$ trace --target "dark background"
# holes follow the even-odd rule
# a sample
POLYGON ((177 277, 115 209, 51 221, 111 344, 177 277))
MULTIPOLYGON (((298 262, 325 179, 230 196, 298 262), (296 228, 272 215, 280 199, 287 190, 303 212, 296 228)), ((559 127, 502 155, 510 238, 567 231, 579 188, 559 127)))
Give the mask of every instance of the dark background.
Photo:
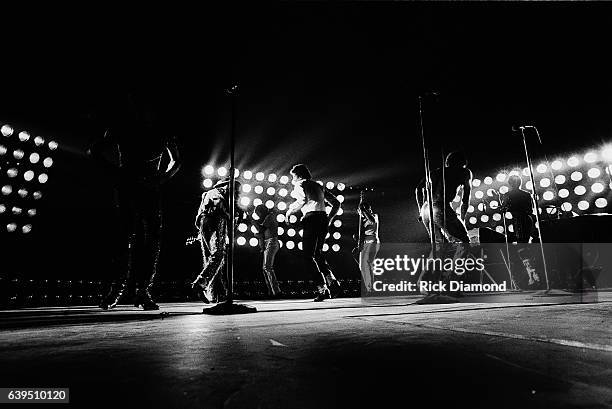
MULTIPOLYGON (((105 7, 6 14, 2 35, 0 105, 0 120, 59 141, 60 146, 31 235, 3 236, 3 261, 11 276, 107 278, 114 233, 110 183, 83 153, 90 142, 101 135, 116 102, 129 90, 144 90, 159 113, 156 124, 179 139, 184 158, 183 169, 165 188, 165 224, 162 270, 163 279, 190 278, 201 262, 197 250, 183 247, 185 237, 193 233, 192 222, 201 195, 202 165, 227 163, 230 105, 222 90, 239 80, 237 167, 286 174, 292 163, 305 162, 312 168, 315 178, 376 187, 370 199, 381 216, 381 239, 385 242, 425 241, 425 231, 417 221, 412 191, 424 171, 419 133, 417 96, 433 89, 440 97, 425 99, 425 129, 435 161, 439 162, 443 150, 464 149, 476 176, 493 175, 501 168, 525 164, 520 137, 510 131, 513 124, 536 123, 545 144, 535 155, 568 153, 598 146, 611 140, 610 6, 602 3, 274 3, 253 7, 229 5, 225 8, 111 10, 105 7)), ((340 277, 358 277, 353 265, 339 270, 340 277)), ((298 269, 279 272, 280 280, 299 276, 298 269)), ((338 267, 351 265, 346 257, 334 261, 338 267)), ((289 267, 291 252, 279 256, 289 267)), ((349 200, 344 209, 350 215, 354 205, 349 200)))

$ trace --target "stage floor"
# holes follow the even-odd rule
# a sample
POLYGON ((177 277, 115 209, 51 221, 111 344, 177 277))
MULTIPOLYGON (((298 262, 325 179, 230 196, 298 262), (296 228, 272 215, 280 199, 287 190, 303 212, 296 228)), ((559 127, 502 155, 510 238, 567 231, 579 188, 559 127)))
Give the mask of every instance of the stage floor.
POLYGON ((0 312, 0 359, 1 387, 70 387, 71 406, 118 408, 269 408, 400 407, 429 401, 428 407, 538 408, 569 407, 600 408, 612 406, 612 292, 600 292, 579 298, 598 302, 578 303, 575 297, 534 297, 533 293, 512 294, 491 300, 466 297, 456 304, 418 305, 413 303, 422 297, 359 299, 336 299, 317 304, 305 299, 249 302, 259 313, 233 316, 213 316, 201 314, 203 303, 161 304, 161 311, 145 312, 125 305, 107 313, 94 307, 33 309, 0 312))

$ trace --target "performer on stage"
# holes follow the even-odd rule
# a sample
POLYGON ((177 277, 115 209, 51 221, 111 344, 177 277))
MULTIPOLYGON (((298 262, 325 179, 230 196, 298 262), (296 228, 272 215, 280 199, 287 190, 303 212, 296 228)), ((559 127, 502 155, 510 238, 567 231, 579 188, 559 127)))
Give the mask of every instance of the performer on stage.
MULTIPOLYGON (((458 152, 452 152, 447 155, 444 169, 440 168, 431 172, 432 195, 433 201, 433 225, 436 242, 441 243, 445 241, 453 242, 470 243, 464 222, 469 205, 471 188, 472 173, 467 167, 467 161, 464 155, 458 152), (455 197, 460 187, 463 187, 461 210, 461 220, 457 216, 450 204, 455 197)), ((430 215, 429 204, 426 200, 426 193, 425 178, 422 178, 415 191, 416 198, 420 211, 420 218, 431 237, 430 226, 430 215)))
POLYGON ((146 101, 136 94, 128 94, 127 114, 107 129, 102 139, 96 142, 86 152, 101 164, 115 185, 115 195, 123 238, 120 242, 120 271, 113 281, 110 290, 99 305, 105 310, 116 306, 127 287, 129 280, 134 279, 136 288, 135 306, 141 306, 146 310, 158 310, 158 306, 153 300, 150 293, 158 270, 162 222, 161 185, 175 175, 180 167, 178 147, 175 140, 168 138, 160 132, 160 128, 155 126, 152 106, 146 101))
POLYGON ((267 287, 269 297, 277 297, 281 296, 281 291, 277 281, 274 269, 274 263, 276 254, 280 247, 278 237, 278 223, 276 218, 277 214, 272 209, 268 209, 263 203, 255 207, 254 213, 258 216, 258 220, 254 220, 253 223, 258 230, 259 247, 263 257, 263 264, 262 268, 265 282, 267 287))
MULTIPOLYGON (((230 223, 229 194, 229 188, 230 178, 226 177, 215 184, 212 189, 202 194, 202 200, 196 217, 195 224, 199 231, 199 239, 201 244, 203 259, 203 267, 200 273, 191 284, 193 288, 204 302, 218 302, 226 296, 227 288, 226 277, 223 270, 226 264, 228 241, 228 231, 230 223)), ((235 180, 235 203, 237 203, 241 184, 235 180)))
POLYGON ((379 225, 379 219, 378 214, 373 213, 370 203, 365 202, 361 202, 358 208, 358 213, 360 217, 362 233, 360 255, 359 260, 359 264, 363 282, 367 293, 371 293, 373 284, 372 269, 374 260, 380 248, 380 242, 378 233, 379 225))
POLYGON ((314 301, 319 302, 336 295, 340 290, 340 286, 324 257, 322 250, 329 226, 332 222, 340 207, 340 203, 337 198, 318 183, 312 180, 312 175, 305 164, 297 164, 291 170, 293 189, 291 196, 296 200, 290 205, 286 215, 287 220, 296 213, 301 211, 303 215, 301 222, 303 227, 303 257, 313 275, 317 288, 317 294, 314 301), (326 212, 326 204, 332 205, 329 216, 326 212))

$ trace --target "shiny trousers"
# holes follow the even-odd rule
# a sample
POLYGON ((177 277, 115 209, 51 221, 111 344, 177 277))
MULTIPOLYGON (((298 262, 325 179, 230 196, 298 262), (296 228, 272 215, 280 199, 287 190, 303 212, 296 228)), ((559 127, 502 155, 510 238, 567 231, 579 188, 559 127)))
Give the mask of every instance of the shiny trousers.
MULTIPOLYGON (((445 239, 449 242, 455 242, 469 243, 469 239, 465 225, 463 223, 449 204, 434 202, 433 207, 433 227, 435 235, 435 241, 438 243, 443 243, 445 239)), ((423 222, 431 238, 430 224, 430 216, 429 205, 426 201, 422 207, 420 213, 423 222)))
POLYGON ((274 270, 274 263, 275 257, 280 247, 280 245, 277 237, 272 237, 264 240, 263 263, 263 273, 266 284, 268 295, 274 296, 281 292, 274 270))
POLYGON ((205 216, 200 231, 200 240, 203 259, 203 267, 200 273, 193 282, 205 288, 206 295, 212 300, 218 300, 225 297, 227 292, 227 280, 224 269, 228 251, 227 233, 228 235, 228 219, 218 216, 205 216))
POLYGON ((316 285, 320 288, 332 282, 335 278, 323 254, 323 247, 328 230, 328 218, 326 213, 321 211, 307 213, 302 219, 303 233, 303 250, 302 254, 305 262, 316 285))
POLYGON ((366 291, 368 292, 372 291, 373 282, 372 267, 376 256, 380 248, 380 242, 376 241, 366 241, 363 243, 363 247, 360 253, 359 261, 359 265, 361 273, 363 283, 366 291))

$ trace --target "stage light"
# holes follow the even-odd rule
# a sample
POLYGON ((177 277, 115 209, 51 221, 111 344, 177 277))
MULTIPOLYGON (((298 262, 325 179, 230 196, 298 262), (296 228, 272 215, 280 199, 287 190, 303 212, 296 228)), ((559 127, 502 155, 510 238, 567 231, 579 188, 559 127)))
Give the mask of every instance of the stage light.
POLYGON ((585 162, 589 163, 593 163, 597 161, 597 154, 594 152, 588 152, 584 157, 585 162))
POLYGON ((610 145, 605 147, 604 147, 601 154, 603 159, 609 162, 612 162, 612 145, 610 145))
POLYGON ((584 195, 586 192, 586 188, 584 186, 580 185, 579 185, 574 188, 574 193, 577 195, 584 195))
POLYGON ((558 193, 560 198, 567 198, 569 195, 569 191, 566 189, 560 189, 558 193))
POLYGON ((268 176, 268 181, 272 183, 276 181, 277 179, 277 175, 273 173, 268 176))
POLYGON ((257 172, 255 177, 257 181, 263 181, 265 177, 264 173, 262 172, 257 172))
POLYGON ((270 200, 266 201, 266 204, 265 204, 268 209, 273 209, 275 205, 274 201, 270 200))
POLYGON ((284 175, 280 177, 280 183, 282 184, 286 184, 290 181, 289 180, 288 176, 284 175))
POLYGON ((278 202, 277 207, 280 211, 285 211, 287 208, 287 204, 284 202, 278 202))
POLYGON ((13 152, 14 159, 21 160, 24 156, 24 151, 20 149, 18 149, 13 152))
POLYGON ((16 223, 8 223, 6 227, 8 232, 12 232, 16 231, 17 227, 16 223))
POLYGON ((280 237, 281 236, 284 234, 284 228, 282 227, 278 227, 277 229, 277 233, 280 237))
POLYGON ((497 181, 499 182, 503 182, 505 181, 507 176, 506 175, 505 173, 499 173, 496 178, 497 181))
POLYGON ((496 209, 500 206, 499 205, 498 201, 494 200, 490 202, 490 208, 492 209, 496 209))
POLYGON ((18 174, 18 170, 15 168, 11 168, 7 170, 7 174, 9 178, 13 178, 17 176, 18 174))
POLYGON ((546 178, 544 178, 540 180, 540 186, 545 188, 550 186, 551 182, 550 179, 546 178))
POLYGON ((278 214, 276 218, 278 223, 282 223, 285 222, 285 215, 283 214, 278 214))
POLYGON ((598 182, 596 182, 591 186, 591 190, 595 193, 599 193, 603 192, 604 188, 605 188, 603 184, 598 182))
POLYGON ((288 193, 288 190, 284 188, 281 188, 278 192, 278 194, 282 197, 286 197, 288 193))
POLYGON ((337 214, 338 216, 342 215, 344 211, 343 210, 342 208, 339 208, 337 214))
POLYGON ((501 214, 497 213, 496 212, 493 216, 493 220, 496 221, 500 221, 502 217, 501 214))
POLYGON ((268 195, 273 196, 275 193, 276 192, 274 188, 273 187, 269 187, 266 192, 267 192, 268 195))
POLYGON ((58 143, 54 141, 50 141, 48 144, 48 148, 53 151, 54 149, 55 151, 58 147, 58 143))
POLYGON ((299 244, 297 245, 298 249, 302 250, 303 249, 303 245, 301 241, 297 243, 299 244))
POLYGON ((473 213, 474 211, 475 210, 473 205, 469 205, 467 211, 469 213, 473 213))
POLYGON ((341 236, 342 235, 338 232, 334 232, 333 237, 334 239, 339 240, 341 236))
POLYGON ((485 223, 489 221, 489 216, 487 215, 482 215, 481 217, 481 221, 485 223))
POLYGON ((22 188, 18 190, 18 194, 23 198, 25 198, 27 196, 28 192, 26 189, 22 188))
POLYGON ((22 213, 22 209, 19 207, 14 206, 12 209, 12 213, 16 215, 20 215, 22 213))
POLYGON ((250 203, 250 198, 246 196, 242 196, 240 200, 241 205, 244 207, 248 206, 250 203))
POLYGON ((484 183, 488 185, 492 184, 493 180, 491 177, 487 176, 484 180, 484 183))
POLYGON ((342 203, 344 202, 344 197, 343 195, 339 195, 336 197, 339 202, 342 203))
POLYGON ((552 162, 551 166, 553 170, 560 170, 562 168, 563 164, 560 160, 556 160, 552 162))
POLYGON ((478 199, 482 199, 484 195, 485 194, 481 191, 476 191, 475 193, 475 197, 478 199))
POLYGON ((246 238, 241 236, 237 238, 237 244, 241 246, 246 244, 246 238))
POLYGON ((251 238, 249 241, 250 246, 252 247, 256 247, 258 244, 258 239, 256 238, 251 238))
POLYGON ((217 169, 217 174, 221 177, 225 177, 228 173, 228 169, 222 166, 217 169))
POLYGON ((294 224, 296 223, 298 219, 296 215, 292 214, 289 218, 289 222, 290 224, 294 224))
POLYGON ((323 246, 323 251, 326 252, 329 250, 329 246, 326 242, 323 246))
POLYGON ((0 145, 0 156, 5 155, 7 153, 7 149, 4 145, 0 145))
POLYGON ((0 214, 4 213, 6 210, 6 206, 4 204, 0 204, 0 214))
POLYGON ((475 217, 470 217, 469 222, 472 224, 476 224, 477 222, 477 218, 475 217))
POLYGON ((565 183, 566 181, 566 177, 563 175, 557 175, 555 178, 555 183, 560 185, 565 183))
POLYGON ((338 244, 334 244, 333 246, 332 244, 332 249, 334 252, 338 252, 340 250, 340 246, 338 244))
POLYGON ((538 173, 545 173, 547 171, 547 167, 546 164, 539 164, 536 169, 538 173))
POLYGON ((326 184, 326 188, 329 190, 332 190, 334 187, 334 183, 330 181, 331 182, 327 182, 326 184))
POLYGON ((210 165, 206 165, 203 169, 203 174, 206 175, 210 175, 214 174, 214 167, 210 165))
POLYGON ((508 191, 508 186, 504 186, 506 185, 500 187, 499 192, 502 194, 506 194, 508 191))
POLYGON ((243 172, 243 178, 248 180, 252 179, 252 171, 248 170, 243 172))
POLYGON ((343 191, 345 188, 346 187, 344 183, 340 182, 341 183, 338 183, 337 187, 338 191, 343 191))
POLYGON ((33 217, 37 214, 37 210, 35 209, 29 209, 28 212, 27 212, 30 217, 33 217))
POLYGON ((29 161, 33 164, 35 164, 39 162, 40 158, 39 154, 34 152, 35 153, 31 153, 29 157, 29 161))
POLYGON ((480 179, 473 179, 472 184, 475 188, 476 187, 480 186, 481 183, 480 179))
POLYGON ((259 232, 256 226, 254 225, 252 225, 250 229, 253 234, 258 234, 259 232))
POLYGON ((598 208, 605 208, 607 205, 607 200, 604 198, 598 198, 595 202, 595 206, 598 208))
POLYGON ((530 180, 526 182, 525 187, 528 190, 533 190, 533 185, 531 181, 532 180, 530 180))
POLYGON ((286 242, 286 248, 289 249, 294 249, 295 245, 293 241, 290 240, 286 242))
POLYGON ((259 198, 255 198, 253 201, 253 206, 255 206, 255 207, 261 204, 263 204, 263 201, 259 198))
POLYGON ((4 125, 0 128, 0 132, 1 132, 3 136, 7 137, 12 135, 14 131, 12 127, 8 125, 4 125))
POLYGON ((291 228, 287 230, 287 234, 290 238, 291 237, 295 236, 296 232, 295 229, 291 228))
POLYGON ((487 192, 487 196, 492 197, 494 196, 494 189, 488 189, 487 192))
POLYGON ((257 215, 258 214, 254 212, 251 216, 253 220, 258 220, 261 218, 257 215))
POLYGON ((525 167, 522 172, 524 176, 530 176, 530 171, 528 167, 525 167))
POLYGON ((485 204, 481 202, 482 203, 479 203, 477 207, 480 212, 485 211, 485 204))
POLYGON ((568 212, 572 210, 572 204, 568 202, 564 202, 561 206, 561 209, 566 212, 568 212))
POLYGON ((259 185, 258 185, 254 188, 254 192, 257 194, 262 194, 263 192, 263 187, 259 185))
POLYGON ((508 227, 508 231, 510 232, 514 232, 514 228, 513 225, 509 225, 508 227))
POLYGON ((513 169, 513 170, 509 172, 509 176, 520 176, 521 174, 521 169, 513 169))
POLYGON ((512 214, 510 212, 506 212, 505 214, 505 218, 509 220, 512 220, 513 218, 512 214))
POLYGON ((42 197, 42 193, 39 191, 35 191, 33 194, 33 198, 36 200, 40 199, 42 197))
POLYGON ((575 156, 573 156, 568 159, 567 164, 571 167, 575 167, 579 165, 579 159, 575 156))
POLYGON ((588 209, 589 207, 589 202, 583 200, 578 203, 578 208, 583 211, 588 209))
POLYGON ((21 142, 25 142, 29 140, 30 138, 30 134, 27 132, 23 131, 19 133, 18 138, 21 142))
POLYGON ((496 226, 496 229, 495 230, 499 233, 503 234, 504 232, 504 227, 502 226, 496 226))
POLYGON ((591 178, 598 178, 601 174, 601 172, 599 168, 590 168, 588 172, 588 176, 591 178))
POLYGON ((235 179, 239 177, 240 173, 239 169, 234 169, 234 177, 235 179))
POLYGON ((53 160, 49 157, 48 157, 43 160, 43 166, 47 168, 50 168, 53 164, 53 160))
POLYGON ((551 191, 546 191, 545 193, 544 191, 543 198, 548 201, 555 199, 554 198, 554 193, 551 191))
POLYGON ((243 192, 247 193, 251 192, 252 188, 253 187, 249 184, 243 184, 242 187, 243 192))
POLYGON ((340 220, 335 220, 333 224, 334 224, 335 227, 340 228, 342 225, 342 221, 340 220))
POLYGON ((1 190, 4 195, 8 195, 12 193, 12 186, 8 185, 4 185, 1 190))
POLYGON ((44 139, 42 137, 38 136, 34 138, 34 142, 36 146, 39 146, 43 144, 44 143, 44 139))
POLYGON ((327 214, 328 213, 329 214, 332 208, 331 206, 326 206, 325 210, 327 214))
POLYGON ((206 188, 211 188, 213 185, 213 181, 210 179, 205 179, 203 182, 203 187, 206 188))

